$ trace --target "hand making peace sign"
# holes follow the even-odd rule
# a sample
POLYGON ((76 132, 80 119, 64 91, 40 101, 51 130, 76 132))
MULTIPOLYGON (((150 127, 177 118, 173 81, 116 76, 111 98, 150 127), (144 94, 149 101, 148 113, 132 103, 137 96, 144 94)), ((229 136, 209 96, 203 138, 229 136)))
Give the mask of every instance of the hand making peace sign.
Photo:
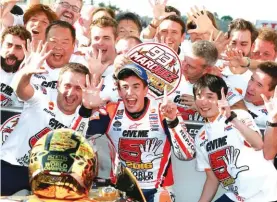
POLYGON ((227 100, 224 92, 224 88, 222 86, 221 93, 221 98, 222 99, 218 100, 218 106, 220 114, 221 114, 227 118, 229 118, 231 114, 231 110, 229 104, 227 100))
POLYGON ((177 115, 177 107, 175 103, 174 103, 170 100, 168 100, 167 91, 167 86, 165 86, 164 90, 164 94, 163 101, 160 107, 160 110, 162 114, 167 120, 172 121, 176 119, 177 115))

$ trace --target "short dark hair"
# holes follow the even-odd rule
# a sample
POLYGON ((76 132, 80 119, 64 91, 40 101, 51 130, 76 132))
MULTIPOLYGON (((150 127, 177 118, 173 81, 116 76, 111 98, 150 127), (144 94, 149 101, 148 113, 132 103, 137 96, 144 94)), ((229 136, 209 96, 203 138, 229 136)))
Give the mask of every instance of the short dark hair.
POLYGON ((213 66, 216 62, 218 58, 218 51, 215 45, 211 42, 204 40, 199 40, 201 41, 197 41, 192 44, 192 52, 194 56, 200 57, 204 59, 207 66, 213 66))
POLYGON ((228 29, 228 37, 232 36, 231 35, 231 32, 234 30, 241 30, 243 31, 248 30, 251 34, 251 44, 253 44, 253 43, 257 37, 258 36, 258 32, 254 25, 249 21, 247 21, 241 18, 239 18, 234 20, 229 24, 228 29))
POLYGON ((73 42, 75 42, 76 38, 76 32, 74 27, 69 23, 65 21, 58 20, 54 20, 56 21, 51 22, 46 29, 46 35, 45 33, 46 38, 47 38, 50 31, 52 27, 60 27, 69 29, 72 37, 73 38, 73 42))
MULTIPOLYGON (((143 82, 143 86, 146 87, 148 86, 147 82, 139 77, 135 72, 131 70, 126 68, 127 69, 124 69, 120 70, 120 74, 118 74, 117 79, 118 80, 116 81, 123 80, 132 76, 134 76, 141 80, 143 82)), ((119 83, 120 82, 117 82, 118 86, 118 88, 120 88, 119 83)))
POLYGON ((179 10, 172 6, 166 6, 165 8, 165 12, 170 13, 171 12, 175 12, 177 16, 181 17, 181 12, 179 10))
POLYGON ((186 30, 186 25, 184 21, 178 16, 174 15, 171 15, 162 20, 165 21, 163 20, 168 20, 173 21, 181 25, 182 28, 181 31, 182 36, 185 32, 186 30))
POLYGON ((131 12, 123 12, 125 13, 121 13, 116 16, 116 20, 119 25, 120 21, 124 20, 128 20, 133 21, 136 25, 139 31, 139 34, 142 30, 142 25, 140 17, 136 14, 131 12))
POLYGON ((20 39, 25 41, 25 42, 27 48, 27 39, 29 39, 31 41, 32 38, 30 32, 26 30, 26 28, 22 26, 18 25, 14 26, 12 26, 5 29, 2 34, 1 40, 1 44, 3 43, 6 36, 6 35, 11 34, 11 35, 19 37, 20 39))
POLYGON ((79 63, 70 62, 70 63, 64 65, 61 69, 59 75, 59 79, 57 80, 61 81, 62 75, 66 72, 81 73, 79 74, 87 75, 91 76, 88 68, 85 66, 79 63))
POLYGON ((196 101, 196 96, 198 92, 202 89, 206 87, 212 92, 216 93, 219 100, 221 99, 221 89, 224 88, 224 93, 226 97, 228 90, 228 88, 224 80, 220 77, 210 74, 204 74, 193 86, 193 90, 194 98, 196 101))
POLYGON ((271 81, 269 85, 269 91, 270 91, 274 90, 277 84, 277 64, 276 62, 268 61, 266 62, 261 63, 258 65, 258 69, 259 69, 266 74, 271 77, 271 81))

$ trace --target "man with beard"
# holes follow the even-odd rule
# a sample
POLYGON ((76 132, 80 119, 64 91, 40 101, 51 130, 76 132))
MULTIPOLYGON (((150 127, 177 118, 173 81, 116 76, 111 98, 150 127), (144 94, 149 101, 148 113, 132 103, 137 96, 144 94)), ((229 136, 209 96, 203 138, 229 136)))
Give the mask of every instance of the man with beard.
POLYGON ((264 27, 258 30, 258 36, 252 45, 251 50, 250 58, 248 57, 243 57, 243 55, 240 57, 235 57, 236 61, 237 59, 237 64, 238 64, 242 67, 248 67, 254 70, 258 67, 258 65, 264 61, 275 61, 277 57, 277 34, 275 30, 271 28, 265 27, 264 27))
MULTIPOLYGON (((222 72, 223 76, 225 76, 227 82, 231 84, 235 88, 236 88, 238 92, 244 96, 248 81, 249 81, 252 74, 252 71, 249 69, 251 49, 252 45, 257 37, 258 32, 252 23, 243 19, 236 19, 230 23, 229 29, 228 31, 228 35, 231 39, 229 47, 225 53, 227 55, 222 58, 228 61, 225 65, 226 65, 222 72), (246 65, 244 61, 244 60, 246 60, 246 65)), ((215 65, 220 67, 220 64, 215 65)), ((222 62, 224 61, 219 61, 222 62)))
MULTIPOLYGON (((258 36, 258 32, 254 25, 250 22, 240 18, 231 22, 229 26, 228 33, 228 37, 231 38, 229 46, 230 46, 226 54, 228 56, 229 52, 231 56, 235 54, 238 54, 246 57, 250 57, 251 49, 252 45, 257 37, 258 36), (234 51, 235 52, 230 52, 230 51, 234 51)), ((240 64, 232 63, 232 61, 228 63, 230 65, 223 70, 223 74, 228 75, 239 74, 245 77, 246 78, 250 78, 250 72, 247 67, 248 67, 248 63, 245 67, 241 67, 240 64)))
POLYGON ((1 106, 21 106, 17 99, 11 86, 11 82, 15 74, 19 68, 21 64, 24 59, 24 55, 23 46, 27 47, 27 39, 31 40, 31 35, 24 27, 20 26, 15 26, 7 28, 2 34, 1 43, 1 67, 0 71, 1 75, 1 106))

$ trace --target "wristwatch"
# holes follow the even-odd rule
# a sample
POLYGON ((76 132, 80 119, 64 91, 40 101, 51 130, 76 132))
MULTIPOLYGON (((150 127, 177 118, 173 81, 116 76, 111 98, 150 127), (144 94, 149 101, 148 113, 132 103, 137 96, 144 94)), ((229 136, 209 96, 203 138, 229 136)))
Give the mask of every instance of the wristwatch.
POLYGON ((268 121, 266 122, 266 126, 275 127, 277 127, 277 123, 272 123, 268 121))
POLYGON ((227 124, 233 120, 233 119, 237 117, 237 114, 235 112, 231 111, 231 115, 225 120, 225 124, 227 124))

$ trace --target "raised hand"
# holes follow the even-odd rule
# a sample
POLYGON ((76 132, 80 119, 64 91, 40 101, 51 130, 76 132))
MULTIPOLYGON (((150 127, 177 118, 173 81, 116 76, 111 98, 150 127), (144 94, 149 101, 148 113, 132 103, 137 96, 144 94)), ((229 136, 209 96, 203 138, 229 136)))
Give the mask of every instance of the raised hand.
POLYGON ((229 62, 226 64, 230 67, 241 67, 241 63, 242 64, 244 63, 243 59, 244 55, 243 57, 243 52, 240 50, 236 50, 229 47, 228 46, 226 53, 225 51, 226 56, 222 56, 222 60, 223 59, 229 62))
POLYGON ((153 0, 149 0, 149 3, 151 6, 153 14, 153 18, 159 21, 160 21, 167 17, 171 15, 176 15, 176 13, 174 12, 165 12, 165 8, 167 3, 167 0, 164 0, 162 4, 160 0, 154 0, 154 3, 152 2, 153 0))
POLYGON ((276 123, 277 121, 277 85, 275 88, 274 95, 270 100, 266 98, 267 97, 263 94, 261 94, 261 96, 264 101, 265 106, 268 112, 268 121, 274 123, 276 123))
POLYGON ((214 40, 213 34, 214 36, 214 31, 212 31, 210 35, 210 37, 209 41, 213 43, 216 47, 219 53, 220 54, 226 50, 227 46, 230 42, 231 38, 228 38, 228 34, 226 32, 224 35, 222 31, 219 32, 215 38, 214 40))
POLYGON ((156 33, 154 40, 154 42, 163 44, 167 45, 167 44, 166 41, 167 43, 167 38, 159 33, 156 33))
POLYGON ((150 139, 146 140, 145 147, 141 143, 140 147, 141 155, 141 159, 142 163, 147 163, 152 162, 156 159, 162 158, 164 153, 156 154, 157 149, 159 148, 162 143, 162 140, 158 140, 157 138, 153 138, 152 141, 150 139))
POLYGON ((86 54, 86 58, 88 62, 89 70, 92 75, 94 74, 100 78, 107 68, 109 66, 107 65, 102 64, 102 51, 100 48, 97 52, 94 48, 92 52, 92 50, 87 50, 86 54))
POLYGON ((227 100, 224 92, 224 88, 222 88, 221 91, 221 98, 222 99, 218 100, 218 106, 220 114, 221 114, 227 118, 229 118, 231 114, 231 112, 229 104, 227 100))
POLYGON ((202 11, 199 10, 197 6, 194 7, 196 8, 191 8, 191 13, 192 14, 188 13, 187 14, 188 19, 191 19, 196 25, 197 26, 196 29, 192 29, 188 30, 188 32, 189 34, 194 33, 198 33, 203 34, 208 32, 209 33, 213 30, 215 30, 216 29, 212 23, 212 22, 208 16, 205 8, 204 6, 202 11))
POLYGON ((43 67, 42 69, 42 65, 47 57, 52 53, 52 50, 51 50, 47 52, 46 51, 48 43, 47 42, 43 45, 42 43, 44 42, 40 41, 37 47, 37 49, 34 48, 34 44, 32 42, 31 44, 29 43, 28 45, 30 48, 29 47, 27 51, 24 45, 22 45, 22 46, 25 56, 25 65, 23 69, 22 67, 22 71, 26 74, 30 75, 31 74, 38 74, 47 73, 47 72, 43 67))
POLYGON ((172 101, 168 99, 167 92, 167 86, 165 86, 164 90, 164 94, 163 101, 160 107, 160 110, 162 114, 167 120, 172 121, 176 119, 177 115, 177 108, 176 104, 172 102, 172 101))
POLYGON ((79 84, 82 89, 82 103, 86 108, 91 109, 95 109, 102 105, 106 102, 109 100, 107 99, 102 99, 100 96, 101 89, 104 81, 103 78, 101 79, 100 83, 98 83, 95 75, 93 75, 91 79, 89 75, 86 75, 86 86, 83 86, 80 82, 79 84))
POLYGON ((223 156, 222 158, 225 163, 226 164, 228 173, 229 173, 235 180, 240 172, 249 170, 249 168, 248 166, 244 166, 238 167, 236 165, 237 159, 239 155, 240 151, 238 149, 234 149, 234 148, 232 145, 231 147, 226 149, 226 156, 223 156))

